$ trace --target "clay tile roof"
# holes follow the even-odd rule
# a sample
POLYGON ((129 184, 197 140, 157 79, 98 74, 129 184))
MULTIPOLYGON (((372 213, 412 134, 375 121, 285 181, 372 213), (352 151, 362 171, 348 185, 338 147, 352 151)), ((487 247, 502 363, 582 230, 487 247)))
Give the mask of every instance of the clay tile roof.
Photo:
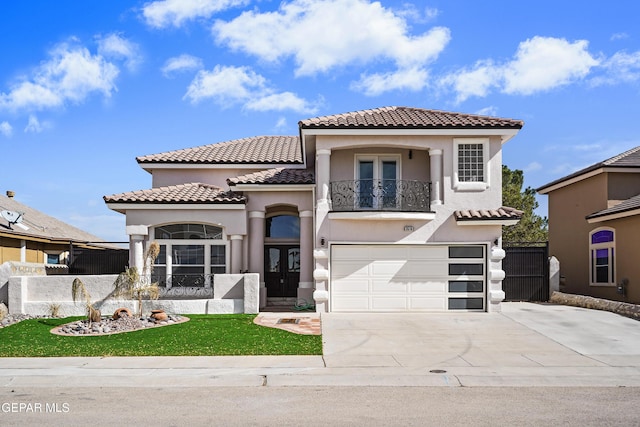
POLYGON ((197 164, 236 164, 248 163, 269 164, 273 163, 296 164, 302 164, 301 146, 298 136, 258 136, 195 147, 138 157, 136 159, 140 164, 151 163, 174 163, 197 164))
POLYGON ((295 169, 277 168, 253 173, 233 178, 226 179, 229 185, 246 184, 312 184, 315 182, 314 177, 314 173, 310 170, 295 169))
POLYGON ((605 216, 615 214, 632 211, 640 209, 640 194, 639 194, 616 205, 607 209, 602 210, 591 214, 585 217, 588 219, 596 218, 605 216))
POLYGON ((216 186, 198 183, 185 184, 154 188, 146 190, 133 191, 104 197, 105 203, 186 203, 191 204, 196 203, 229 204, 243 204, 247 201, 244 196, 228 191, 216 186))
POLYGON ((523 122, 518 120, 500 118, 485 116, 416 108, 392 106, 313 118, 300 121, 298 125, 302 128, 387 128, 446 129, 465 128, 469 129, 486 128, 519 129, 523 127, 523 122))
POLYGON ((497 209, 483 210, 459 210, 454 212, 454 214, 456 221, 501 220, 508 220, 521 219, 524 212, 510 207, 504 207, 504 206, 497 209))
POLYGON ((603 161, 594 164, 571 174, 556 180, 536 189, 539 192, 568 180, 572 179, 604 167, 611 168, 640 168, 640 146, 639 146, 603 161))

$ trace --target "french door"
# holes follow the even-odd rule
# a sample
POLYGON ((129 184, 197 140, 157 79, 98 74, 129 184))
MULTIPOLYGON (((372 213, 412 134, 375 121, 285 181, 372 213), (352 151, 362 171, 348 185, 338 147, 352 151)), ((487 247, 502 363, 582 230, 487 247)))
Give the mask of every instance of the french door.
POLYGON ((300 274, 300 247, 297 245, 267 245, 265 248, 265 272, 264 274, 268 297, 296 297, 300 274))
POLYGON ((394 209, 399 206, 397 190, 397 182, 399 175, 399 158, 395 156, 359 156, 357 162, 356 179, 358 183, 358 193, 356 199, 357 209, 370 209, 375 210, 394 209))

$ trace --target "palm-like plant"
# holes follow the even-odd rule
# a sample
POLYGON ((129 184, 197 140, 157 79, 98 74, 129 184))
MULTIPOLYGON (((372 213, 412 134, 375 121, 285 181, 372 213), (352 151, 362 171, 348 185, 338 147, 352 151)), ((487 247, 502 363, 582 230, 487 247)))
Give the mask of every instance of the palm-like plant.
POLYGON ((137 316, 142 317, 142 301, 145 296, 151 299, 158 299, 160 290, 157 283, 148 283, 148 275, 151 274, 155 260, 159 254, 160 248, 158 242, 152 242, 149 247, 145 255, 145 260, 143 270, 141 275, 136 267, 129 267, 124 272, 120 273, 114 284, 115 289, 114 296, 132 299, 137 299, 139 311, 137 316))
POLYGON ((80 299, 84 299, 87 312, 87 316, 90 326, 92 322, 100 322, 101 318, 101 314, 100 310, 96 309, 91 302, 91 297, 86 287, 80 278, 75 278, 72 284, 72 296, 74 304, 80 299))

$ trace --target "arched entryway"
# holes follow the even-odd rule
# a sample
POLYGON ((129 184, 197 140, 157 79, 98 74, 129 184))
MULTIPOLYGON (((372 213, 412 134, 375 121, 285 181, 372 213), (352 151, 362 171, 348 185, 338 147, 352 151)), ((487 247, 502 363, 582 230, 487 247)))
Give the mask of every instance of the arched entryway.
POLYGON ((300 220, 297 208, 286 206, 278 206, 268 209, 265 215, 264 260, 264 279, 268 298, 296 298, 300 278, 301 261, 300 242, 300 220))

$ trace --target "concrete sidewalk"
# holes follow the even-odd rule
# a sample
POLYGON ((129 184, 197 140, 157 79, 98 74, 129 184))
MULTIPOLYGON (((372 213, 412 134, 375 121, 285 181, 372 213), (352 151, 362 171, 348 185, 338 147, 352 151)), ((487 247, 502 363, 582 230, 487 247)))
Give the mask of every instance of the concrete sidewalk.
POLYGON ((55 387, 61 384, 79 387, 140 387, 293 386, 569 386, 640 387, 640 323, 611 313, 572 307, 523 303, 506 303, 502 313, 382 314, 350 314, 330 313, 322 315, 324 356, 179 357, 37 358, 0 358, 0 387, 55 387))

